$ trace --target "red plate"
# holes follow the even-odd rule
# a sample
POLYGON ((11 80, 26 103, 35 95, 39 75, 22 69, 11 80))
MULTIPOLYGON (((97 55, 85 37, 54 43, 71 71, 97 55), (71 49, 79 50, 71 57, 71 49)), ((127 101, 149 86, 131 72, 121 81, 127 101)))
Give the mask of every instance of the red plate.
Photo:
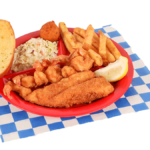
MULTIPOLYGON (((66 117, 77 116, 91 113, 102 109, 110 105, 115 102, 126 92, 132 81, 133 75, 133 65, 131 60, 128 54, 127 53, 120 45, 113 41, 113 42, 115 45, 119 50, 122 55, 128 58, 128 65, 129 67, 127 75, 122 79, 114 84, 115 89, 113 93, 106 97, 96 101, 90 104, 80 106, 76 107, 68 108, 50 108, 39 106, 38 105, 27 102, 22 99, 13 92, 11 92, 12 99, 10 99, 6 96, 3 93, 4 81, 9 78, 11 78, 19 74, 25 73, 29 72, 28 73, 35 71, 32 69, 16 73, 11 74, 6 76, 2 78, 0 78, 0 94, 9 102, 17 107, 26 111, 40 115, 46 116, 59 117, 66 117)), ((19 45, 24 43, 31 38, 36 37, 34 38, 39 37, 39 31, 35 31, 37 32, 33 32, 20 37, 16 39, 16 47, 19 45)), ((63 54, 67 55, 68 53, 66 50, 64 45, 62 39, 60 39, 58 45, 59 52, 58 55, 63 54)), ((73 32, 73 28, 69 28, 69 31, 73 32)))

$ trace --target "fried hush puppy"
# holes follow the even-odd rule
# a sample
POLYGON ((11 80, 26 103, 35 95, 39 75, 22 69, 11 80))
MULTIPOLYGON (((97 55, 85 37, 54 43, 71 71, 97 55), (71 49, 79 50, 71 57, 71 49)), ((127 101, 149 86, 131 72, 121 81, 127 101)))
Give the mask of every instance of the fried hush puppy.
POLYGON ((52 42, 57 41, 58 41, 59 37, 60 37, 60 33, 59 29, 55 23, 54 21, 50 21, 52 22, 48 22, 43 25, 40 30, 40 37, 44 39, 44 40, 48 40, 52 42))

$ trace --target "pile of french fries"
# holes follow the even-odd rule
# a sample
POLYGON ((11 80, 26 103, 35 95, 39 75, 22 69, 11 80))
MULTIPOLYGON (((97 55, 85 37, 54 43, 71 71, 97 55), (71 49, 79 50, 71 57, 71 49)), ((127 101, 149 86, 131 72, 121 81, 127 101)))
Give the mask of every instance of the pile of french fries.
POLYGON ((74 48, 81 48, 85 50, 86 50, 89 55, 94 61, 94 66, 107 66, 108 64, 113 62, 117 60, 121 55, 117 48, 116 47, 110 39, 106 36, 104 34, 100 29, 99 32, 99 37, 94 31, 94 27, 93 29, 92 25, 89 25, 86 30, 79 28, 74 28, 73 33, 69 32, 64 22, 60 22, 59 25, 60 33, 66 47, 69 52, 72 53, 74 50, 74 48))

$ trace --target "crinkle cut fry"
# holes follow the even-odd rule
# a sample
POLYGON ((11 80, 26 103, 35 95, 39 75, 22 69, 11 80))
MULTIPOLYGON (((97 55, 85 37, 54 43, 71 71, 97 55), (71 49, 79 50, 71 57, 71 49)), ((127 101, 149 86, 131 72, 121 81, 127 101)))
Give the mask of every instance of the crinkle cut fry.
POLYGON ((25 96, 25 100, 30 102, 33 103, 44 106, 46 106, 48 102, 49 102, 52 97, 60 93, 70 87, 75 85, 86 81, 95 77, 95 76, 94 72, 90 71, 82 71, 84 72, 79 72, 68 77, 69 78, 64 78, 60 81, 56 83, 54 83, 44 87, 43 89, 39 89, 35 90, 30 94, 26 97, 25 96))
POLYGON ((97 78, 93 78, 84 82, 81 83, 73 86, 65 90, 59 94, 53 97, 47 102, 46 106, 51 107, 60 107, 58 108, 64 107, 68 107, 72 106, 76 104, 90 103, 95 100, 101 98, 108 96, 108 95, 114 91, 114 87, 103 77, 99 77, 97 78))

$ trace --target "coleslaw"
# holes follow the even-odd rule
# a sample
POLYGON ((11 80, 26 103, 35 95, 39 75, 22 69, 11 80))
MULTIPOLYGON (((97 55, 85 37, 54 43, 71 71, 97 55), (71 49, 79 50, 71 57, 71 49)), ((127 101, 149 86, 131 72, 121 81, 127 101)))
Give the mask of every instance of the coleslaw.
POLYGON ((46 59, 50 60, 55 57, 56 57, 58 53, 58 49, 57 46, 58 42, 51 42, 47 40, 43 40, 43 39, 39 37, 40 38, 32 38, 28 41, 26 43, 22 44, 15 49, 14 58, 11 68, 12 71, 16 72, 24 70, 31 68, 32 68, 32 66, 35 61, 36 60, 40 60, 38 61, 42 62, 42 59, 46 59))

